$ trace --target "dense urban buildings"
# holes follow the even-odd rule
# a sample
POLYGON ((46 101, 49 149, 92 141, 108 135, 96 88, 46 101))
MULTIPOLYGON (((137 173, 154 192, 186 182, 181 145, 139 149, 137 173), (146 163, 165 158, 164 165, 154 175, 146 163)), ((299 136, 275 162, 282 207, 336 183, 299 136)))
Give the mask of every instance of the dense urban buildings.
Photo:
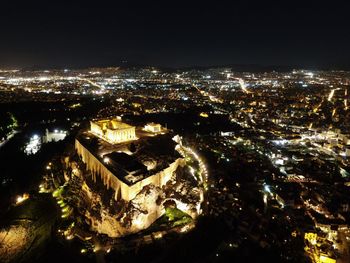
POLYGON ((350 262, 350 108, 350 71, 316 71, 295 69, 291 71, 236 71, 229 67, 181 69, 172 70, 152 67, 111 67, 76 70, 0 70, 0 157, 1 161, 0 186, 1 211, 0 240, 0 262, 30 261, 33 257, 42 262, 52 259, 50 254, 60 253, 71 256, 76 262, 94 262, 97 258, 109 262, 134 262, 139 259, 148 262, 256 262, 263 258, 272 262, 350 262))

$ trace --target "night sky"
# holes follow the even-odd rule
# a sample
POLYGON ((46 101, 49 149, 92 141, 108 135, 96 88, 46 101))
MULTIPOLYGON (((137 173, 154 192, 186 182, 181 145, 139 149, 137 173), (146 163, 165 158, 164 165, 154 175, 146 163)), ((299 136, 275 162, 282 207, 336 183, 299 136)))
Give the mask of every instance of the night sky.
POLYGON ((325 3, 318 1, 282 1, 275 3, 264 1, 233 1, 228 2, 216 1, 211 2, 197 1, 135 1, 95 1, 96 4, 76 0, 74 4, 56 0, 41 2, 28 0, 23 3, 19 1, 2 1, 0 8, 0 67, 30 67, 34 66, 67 68, 126 64, 131 65, 150 65, 170 67, 222 65, 236 64, 285 65, 313 68, 350 68, 350 5, 332 0, 325 3))

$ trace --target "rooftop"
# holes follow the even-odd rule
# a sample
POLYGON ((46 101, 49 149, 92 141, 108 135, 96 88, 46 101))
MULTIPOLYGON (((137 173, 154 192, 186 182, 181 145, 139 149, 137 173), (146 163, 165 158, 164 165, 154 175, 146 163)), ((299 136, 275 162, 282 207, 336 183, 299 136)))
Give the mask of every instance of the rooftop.
POLYGON ((133 127, 133 126, 130 125, 121 121, 120 119, 116 118, 114 119, 108 119, 104 120, 92 121, 94 123, 98 125, 103 129, 107 128, 112 130, 125 129, 133 127))
POLYGON ((104 164, 105 162, 109 168, 110 166, 113 170, 117 171, 118 170, 122 170, 128 174, 131 173, 133 174, 145 172, 147 171, 146 166, 145 166, 141 163, 133 156, 127 154, 123 152, 113 152, 107 154, 103 156, 104 164))

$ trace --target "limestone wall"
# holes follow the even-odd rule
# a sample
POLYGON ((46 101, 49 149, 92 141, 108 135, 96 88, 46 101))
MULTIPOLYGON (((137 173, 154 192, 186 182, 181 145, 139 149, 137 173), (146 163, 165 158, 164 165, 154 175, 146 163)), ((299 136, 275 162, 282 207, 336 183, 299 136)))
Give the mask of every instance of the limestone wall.
MULTIPOLYGON (((90 221, 91 228, 99 233, 103 233, 111 237, 119 237, 139 232, 139 231, 147 228, 161 216, 164 214, 165 210, 163 205, 157 205, 157 200, 161 194, 160 188, 155 187, 151 187, 146 191, 142 191, 126 206, 127 210, 123 212, 123 216, 119 219, 114 215, 111 214, 104 209, 101 209, 101 218, 97 218, 91 215, 89 210, 85 210, 85 215, 90 221), (124 222, 124 220, 129 221, 129 223, 124 222)), ((100 202, 88 187, 84 189, 90 197, 92 196, 93 205, 100 202)))
POLYGON ((75 147, 77 152, 81 157, 83 162, 87 165, 87 169, 92 172, 92 178, 95 182, 97 176, 99 176, 107 189, 112 188, 115 192, 115 200, 123 199, 127 201, 131 200, 141 191, 143 187, 149 184, 152 184, 160 187, 166 184, 167 181, 169 181, 173 173, 179 165, 183 166, 185 163, 183 159, 179 158, 172 163, 167 168, 136 183, 130 186, 125 183, 117 178, 106 166, 91 153, 76 139, 75 142, 75 147))
POLYGON ((129 186, 120 180, 107 168, 92 154, 77 140, 75 142, 75 147, 79 156, 81 156, 83 162, 87 165, 87 169, 92 172, 92 178, 95 182, 98 175, 99 176, 107 189, 111 188, 115 190, 116 194, 115 195, 115 199, 117 200, 121 198, 125 200, 129 201, 129 192, 128 190, 129 186))

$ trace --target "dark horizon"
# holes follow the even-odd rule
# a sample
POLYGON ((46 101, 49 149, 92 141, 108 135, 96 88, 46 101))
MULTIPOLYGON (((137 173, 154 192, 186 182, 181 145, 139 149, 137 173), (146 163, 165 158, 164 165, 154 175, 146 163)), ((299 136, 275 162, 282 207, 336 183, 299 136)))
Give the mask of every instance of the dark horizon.
POLYGON ((146 65, 158 67, 175 68, 201 67, 233 65, 269 67, 284 67, 314 69, 350 69, 350 28, 347 16, 348 4, 334 2, 325 4, 314 1, 277 4, 270 2, 239 1, 229 4, 223 2, 210 4, 197 2, 185 3, 179 2, 166 4, 153 2, 149 3, 112 3, 101 2, 95 5, 77 2, 68 4, 56 1, 48 3, 37 1, 22 3, 4 3, 2 7, 3 13, 0 19, 1 38, 0 47, 0 68, 83 68, 107 66, 134 65, 146 65))
POLYGON ((35 65, 24 67, 0 67, 0 70, 7 70, 34 71, 55 70, 60 71, 67 70, 71 71, 78 70, 97 69, 118 68, 127 70, 134 69, 141 69, 152 68, 171 72, 175 71, 188 70, 202 70, 220 68, 226 68, 230 69, 235 72, 254 72, 258 73, 267 72, 289 72, 293 70, 318 71, 350 71, 350 66, 331 66, 311 67, 295 65, 272 65, 250 64, 233 64, 199 65, 173 66, 154 65, 148 64, 134 63, 136 64, 128 63, 124 63, 122 62, 118 64, 104 64, 88 65, 84 65, 69 67, 50 65, 35 65))

